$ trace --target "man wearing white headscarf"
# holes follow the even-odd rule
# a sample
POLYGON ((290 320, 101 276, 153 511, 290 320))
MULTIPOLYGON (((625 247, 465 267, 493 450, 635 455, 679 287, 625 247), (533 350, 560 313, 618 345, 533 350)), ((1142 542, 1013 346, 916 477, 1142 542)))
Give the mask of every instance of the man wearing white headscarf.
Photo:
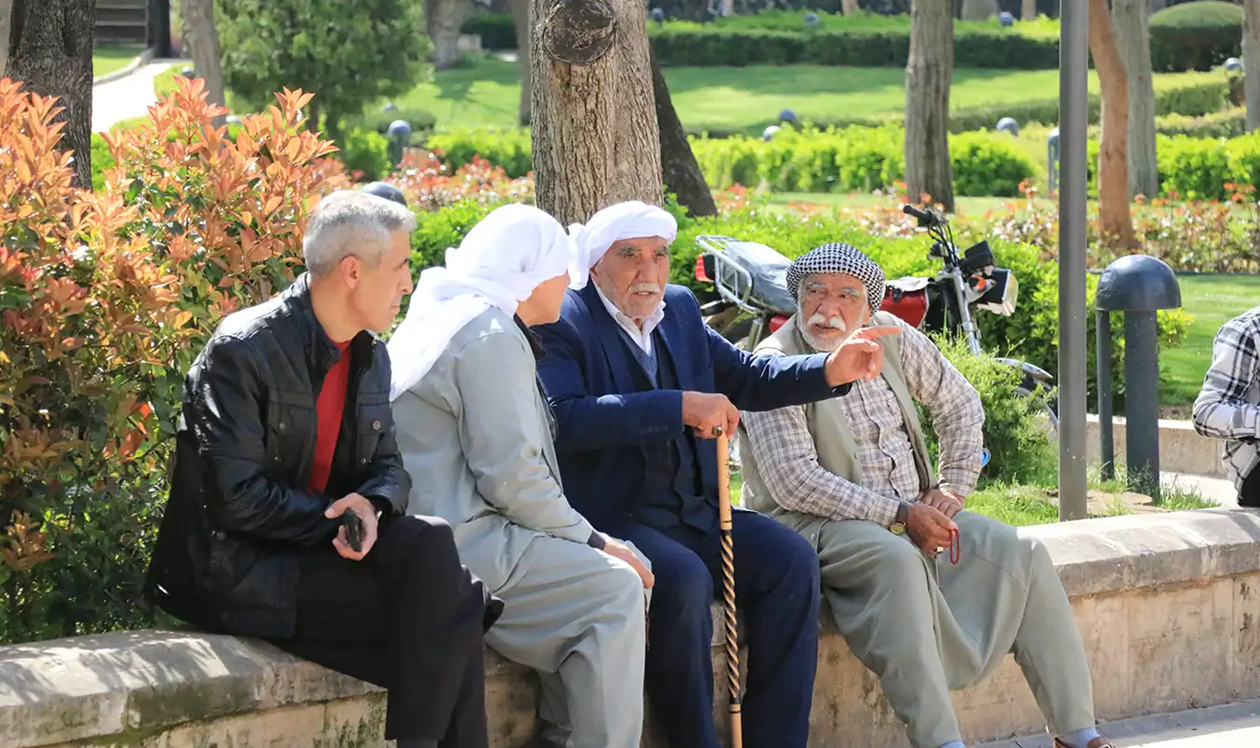
MULTIPOLYGON (((883 358, 875 338, 896 330, 869 328, 829 355, 753 358, 704 325, 696 298, 684 287, 668 286, 669 246, 678 231, 673 216, 658 207, 632 202, 611 206, 570 231, 577 247, 574 288, 569 291, 558 323, 538 328, 547 354, 538 368, 556 415, 560 465, 570 501, 601 530, 632 541, 652 562, 655 575, 646 671, 646 689, 672 748, 716 748, 711 654, 713 589, 720 574, 715 436, 736 431, 740 409, 765 410, 828 399, 847 392, 849 382, 878 374, 883 358), (593 282, 581 288, 587 272, 593 282)), ((766 515, 740 510, 733 517, 734 546, 736 585, 749 652, 743 731, 747 748, 804 748, 808 740, 810 707, 817 662, 819 563, 807 540, 766 515)))
POLYGON ((555 454, 550 412, 536 381, 536 343, 528 326, 556 321, 569 279, 572 246, 561 225, 542 211, 521 204, 497 209, 470 231, 458 249, 448 250, 446 265, 422 272, 405 320, 388 345, 394 373, 391 395, 403 463, 413 479, 409 508, 414 513, 439 516, 452 524, 462 561, 504 601, 504 611, 485 641, 504 656, 538 670, 542 683, 541 717, 549 725, 543 738, 563 748, 638 748, 642 728, 646 591, 653 583, 652 573, 630 546, 598 532, 565 498, 555 454))

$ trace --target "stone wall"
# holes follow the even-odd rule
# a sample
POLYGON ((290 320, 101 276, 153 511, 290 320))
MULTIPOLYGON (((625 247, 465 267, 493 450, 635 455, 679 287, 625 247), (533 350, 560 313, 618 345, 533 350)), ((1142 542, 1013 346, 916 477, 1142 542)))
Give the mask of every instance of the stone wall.
MULTIPOLYGON (((383 694, 370 686, 290 657, 266 645, 225 637, 173 632, 132 632, 0 648, 0 744, 7 748, 58 747, 223 748, 345 748, 380 745, 384 717, 383 694)), ((1093 666, 1093 684, 1099 720, 1109 720, 1260 697, 1260 514, 1237 510, 1204 511, 1121 517, 1029 528, 1025 531, 1046 541, 1073 602, 1093 666)), ((829 621, 825 621, 813 710, 812 747, 844 745, 882 748, 908 745, 874 678, 851 655, 829 621)), ((1041 731, 1044 725, 1018 669, 1010 659, 982 685, 955 695, 959 715, 969 742, 1041 731)), ((525 669, 487 652, 487 698, 494 748, 522 748, 533 733, 537 682, 525 669)), ((716 714, 724 728, 725 695, 720 692, 716 714)), ((663 746, 650 726, 645 745, 663 746)))

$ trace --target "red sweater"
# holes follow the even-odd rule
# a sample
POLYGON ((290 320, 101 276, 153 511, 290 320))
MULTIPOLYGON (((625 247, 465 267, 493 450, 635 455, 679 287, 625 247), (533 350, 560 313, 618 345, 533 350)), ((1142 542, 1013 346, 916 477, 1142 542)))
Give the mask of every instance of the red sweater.
POLYGON ((315 493, 323 493, 328 482, 340 433, 346 399, 351 357, 349 349, 351 341, 338 345, 340 357, 327 373, 317 399, 317 422, 315 455, 307 489, 315 493))

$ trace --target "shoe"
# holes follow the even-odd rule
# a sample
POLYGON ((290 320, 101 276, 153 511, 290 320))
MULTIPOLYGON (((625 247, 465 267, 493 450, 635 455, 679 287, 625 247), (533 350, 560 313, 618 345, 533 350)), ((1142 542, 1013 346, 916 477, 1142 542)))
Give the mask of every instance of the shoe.
MULTIPOLYGON (((1117 748, 1107 737, 1099 736, 1088 743, 1086 748, 1117 748)), ((1056 738, 1054 740, 1054 748, 1070 748, 1069 745, 1056 738)))

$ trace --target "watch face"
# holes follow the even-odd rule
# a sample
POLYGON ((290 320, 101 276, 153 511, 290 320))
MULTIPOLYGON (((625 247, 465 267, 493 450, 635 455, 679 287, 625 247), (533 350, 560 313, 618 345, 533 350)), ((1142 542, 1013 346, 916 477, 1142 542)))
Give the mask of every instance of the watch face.
POLYGON ((905 531, 905 526, 900 523, 894 523, 890 528, 891 532, 896 535, 902 535, 905 531))

